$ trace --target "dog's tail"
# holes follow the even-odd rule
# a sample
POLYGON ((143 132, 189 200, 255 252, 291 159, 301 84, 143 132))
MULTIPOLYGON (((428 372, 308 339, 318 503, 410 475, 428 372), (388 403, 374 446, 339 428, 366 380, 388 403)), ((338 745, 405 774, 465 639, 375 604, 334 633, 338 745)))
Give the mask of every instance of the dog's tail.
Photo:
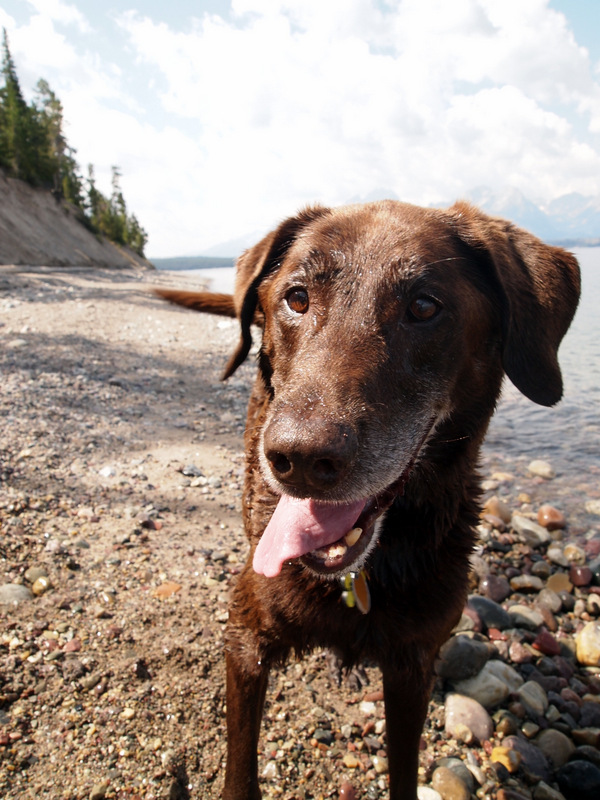
POLYGON ((196 292, 155 288, 154 293, 172 303, 194 310, 233 318, 237 317, 232 295, 228 294, 205 292, 196 292))

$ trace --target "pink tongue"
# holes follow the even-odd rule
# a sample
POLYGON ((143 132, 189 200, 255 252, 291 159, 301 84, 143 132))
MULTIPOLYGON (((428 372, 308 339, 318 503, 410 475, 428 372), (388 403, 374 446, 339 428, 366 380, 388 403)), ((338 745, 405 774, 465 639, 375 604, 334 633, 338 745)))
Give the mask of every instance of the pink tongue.
POLYGON ((278 575, 284 562, 290 559, 297 558, 307 553, 334 543, 351 530, 366 504, 364 499, 346 505, 318 502, 311 499, 298 499, 283 494, 259 542, 254 555, 253 568, 258 573, 271 577, 278 575))

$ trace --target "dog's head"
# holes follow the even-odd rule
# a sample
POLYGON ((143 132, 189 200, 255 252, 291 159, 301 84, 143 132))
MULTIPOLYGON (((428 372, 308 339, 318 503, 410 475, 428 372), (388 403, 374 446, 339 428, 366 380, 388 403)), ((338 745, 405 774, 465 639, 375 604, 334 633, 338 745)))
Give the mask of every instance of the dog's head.
POLYGON ((575 258, 500 219, 492 218, 461 202, 444 212, 389 201, 337 209, 313 207, 286 221, 239 259, 234 302, 241 325, 241 340, 225 372, 230 376, 249 353, 253 321, 263 326, 260 367, 270 400, 260 455, 263 474, 283 497, 273 517, 278 530, 296 530, 288 547, 278 549, 277 562, 261 571, 276 573, 284 558, 307 557, 301 528, 311 531, 310 542, 327 570, 339 571, 358 564, 373 539, 359 533, 359 543, 331 549, 351 529, 366 530, 402 488, 427 445, 428 452, 435 438, 464 440, 478 447, 496 403, 504 373, 532 401, 549 406, 559 401, 563 388, 556 352, 573 316, 579 296, 579 272, 575 258))

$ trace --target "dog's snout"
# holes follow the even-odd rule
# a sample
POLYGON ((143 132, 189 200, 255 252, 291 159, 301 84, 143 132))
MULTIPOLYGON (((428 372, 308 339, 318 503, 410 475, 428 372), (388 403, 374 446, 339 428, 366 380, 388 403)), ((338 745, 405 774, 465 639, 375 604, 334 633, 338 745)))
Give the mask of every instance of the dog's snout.
POLYGON ((264 432, 264 451, 274 477, 282 483, 302 491, 307 491, 333 488, 342 482, 349 472, 354 462, 357 448, 357 439, 353 432, 345 425, 320 417, 312 417, 302 420, 289 413, 276 416, 264 432))

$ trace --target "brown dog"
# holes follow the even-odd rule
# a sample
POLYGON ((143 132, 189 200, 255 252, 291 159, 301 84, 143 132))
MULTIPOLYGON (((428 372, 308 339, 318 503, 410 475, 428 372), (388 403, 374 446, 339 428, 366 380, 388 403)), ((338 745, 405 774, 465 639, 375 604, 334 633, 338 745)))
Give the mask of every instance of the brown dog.
POLYGON ((477 456, 505 374, 530 400, 552 406, 563 394, 556 350, 573 317, 579 297, 579 270, 575 258, 502 220, 491 218, 462 202, 443 212, 389 201, 333 209, 314 206, 289 219, 239 258, 234 296, 158 290, 164 298, 198 310, 239 317, 242 338, 224 373, 228 378, 249 354, 252 323, 263 328, 257 376, 250 401, 245 438, 247 459, 243 509, 251 553, 231 596, 226 648, 228 755, 224 796, 228 800, 260 799, 256 752, 269 668, 288 656, 320 645, 336 651, 347 667, 367 657, 381 665, 384 689, 392 800, 416 799, 419 740, 426 712, 435 657, 463 610, 478 512, 477 456))

